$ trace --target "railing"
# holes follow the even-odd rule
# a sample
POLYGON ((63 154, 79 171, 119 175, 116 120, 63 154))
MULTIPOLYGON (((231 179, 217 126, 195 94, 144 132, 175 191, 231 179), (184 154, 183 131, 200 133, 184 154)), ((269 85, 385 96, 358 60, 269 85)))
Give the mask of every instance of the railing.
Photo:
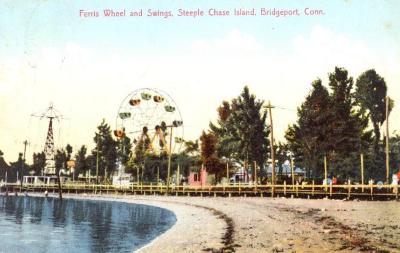
MULTIPOLYGON (((160 194, 190 195, 225 196, 274 196, 319 197, 345 197, 349 198, 354 197, 371 196, 369 197, 380 196, 393 197, 398 198, 400 185, 375 185, 371 184, 365 185, 321 185, 317 184, 295 185, 288 184, 266 185, 248 185, 238 184, 234 185, 202 186, 178 185, 168 185, 138 184, 134 184, 127 186, 122 185, 98 184, 87 184, 67 183, 62 185, 63 192, 70 193, 81 193, 85 192, 94 193, 105 193, 160 194)), ((58 192, 58 184, 30 184, 6 183, 0 184, 0 191, 49 191, 58 192)))

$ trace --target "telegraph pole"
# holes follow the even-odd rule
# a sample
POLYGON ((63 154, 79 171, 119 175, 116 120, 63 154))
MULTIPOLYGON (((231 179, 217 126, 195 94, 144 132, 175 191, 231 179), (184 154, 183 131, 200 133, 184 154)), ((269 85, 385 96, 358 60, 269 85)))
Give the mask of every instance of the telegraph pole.
POLYGON ((25 162, 26 156, 26 148, 28 144, 28 141, 26 140, 23 142, 24 146, 23 160, 21 168, 21 186, 22 186, 24 174, 24 172, 23 174, 25 162))
POLYGON ((271 130, 270 137, 271 157, 272 175, 272 196, 274 196, 275 175, 275 161, 274 146, 273 127, 272 108, 274 108, 275 107, 271 106, 271 102, 269 101, 267 106, 270 120, 270 126, 271 130))
POLYGON ((169 191, 170 183, 170 177, 171 163, 172 149, 171 151, 172 145, 172 138, 173 126, 170 126, 171 131, 170 132, 169 152, 168 162, 167 175, 167 192, 169 191))
POLYGON ((389 98, 390 97, 386 96, 386 131, 386 182, 389 183, 389 122, 388 118, 389 114, 389 98))

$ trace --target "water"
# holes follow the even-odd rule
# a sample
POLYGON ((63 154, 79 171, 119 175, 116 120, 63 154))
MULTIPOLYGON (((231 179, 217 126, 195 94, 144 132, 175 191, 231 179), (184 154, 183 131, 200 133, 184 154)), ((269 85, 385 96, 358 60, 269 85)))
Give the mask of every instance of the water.
POLYGON ((169 210, 150 206, 108 201, 97 201, 66 199, 60 201, 55 198, 0 196, 0 253, 27 252, 34 253, 50 252, 54 253, 69 252, 131 252, 141 247, 171 227, 176 221, 176 216, 169 210))

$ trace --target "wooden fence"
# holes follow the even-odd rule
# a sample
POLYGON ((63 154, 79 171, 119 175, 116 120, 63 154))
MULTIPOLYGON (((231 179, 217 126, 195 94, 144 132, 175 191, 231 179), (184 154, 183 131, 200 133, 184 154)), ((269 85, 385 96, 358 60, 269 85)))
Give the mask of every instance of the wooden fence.
MULTIPOLYGON (((299 185, 300 184, 292 185, 283 184, 275 185, 245 185, 241 184, 216 186, 180 186, 172 185, 168 187, 165 185, 149 185, 137 184, 129 186, 118 186, 102 184, 62 184, 62 191, 66 193, 114 194, 127 194, 158 195, 195 196, 222 196, 229 197, 234 196, 283 197, 320 198, 328 197, 331 198, 341 198, 380 199, 398 199, 398 194, 400 185, 374 185, 370 184, 366 185, 319 185, 315 184, 299 185)), ((0 192, 16 193, 29 192, 58 192, 58 184, 53 184, 46 185, 28 184, 23 185, 12 183, 3 184, 0 187, 0 192)))

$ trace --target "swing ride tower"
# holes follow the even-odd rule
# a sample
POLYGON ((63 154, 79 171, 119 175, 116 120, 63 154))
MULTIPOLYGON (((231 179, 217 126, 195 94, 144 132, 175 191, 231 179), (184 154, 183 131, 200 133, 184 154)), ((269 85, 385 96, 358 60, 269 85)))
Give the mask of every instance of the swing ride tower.
POLYGON ((42 171, 42 175, 55 175, 56 173, 55 158, 55 147, 54 143, 53 124, 53 120, 58 120, 58 121, 63 118, 62 117, 61 113, 54 108, 53 104, 50 104, 50 105, 44 112, 40 113, 33 114, 30 116, 36 117, 40 119, 44 119, 44 118, 49 120, 49 122, 46 140, 44 147, 45 159, 45 166, 42 171))

